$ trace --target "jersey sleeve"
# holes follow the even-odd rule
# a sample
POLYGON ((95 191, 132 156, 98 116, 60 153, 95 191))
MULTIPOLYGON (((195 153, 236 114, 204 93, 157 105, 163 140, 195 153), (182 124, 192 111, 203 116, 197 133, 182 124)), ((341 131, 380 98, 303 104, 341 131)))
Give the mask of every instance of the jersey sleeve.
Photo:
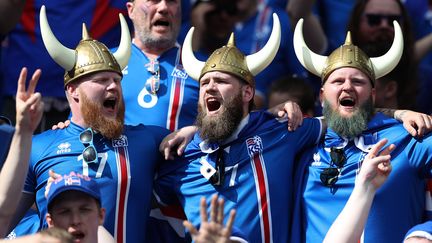
POLYGON ((299 151, 307 147, 310 147, 317 144, 320 140, 321 136, 323 132, 323 128, 321 119, 315 118, 305 118, 302 125, 298 129, 291 133, 293 134, 292 139, 293 140, 291 144, 295 144, 299 151))

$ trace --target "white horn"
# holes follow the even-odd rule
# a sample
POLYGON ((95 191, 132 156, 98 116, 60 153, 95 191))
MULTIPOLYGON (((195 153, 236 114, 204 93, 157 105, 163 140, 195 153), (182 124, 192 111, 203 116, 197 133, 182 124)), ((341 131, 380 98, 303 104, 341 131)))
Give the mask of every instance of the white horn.
POLYGON ((127 66, 131 53, 131 39, 129 29, 125 19, 121 13, 119 15, 121 27, 121 38, 119 46, 117 50, 113 55, 117 61, 120 66, 122 70, 127 66))
POLYGON ((295 53, 300 63, 309 71, 320 78, 327 59, 327 56, 323 56, 315 53, 309 49, 304 40, 303 33, 303 19, 300 19, 296 25, 293 38, 294 46, 295 53))
POLYGON ((75 65, 76 59, 76 54, 75 50, 67 48, 60 43, 54 35, 48 23, 46 15, 46 10, 43 4, 40 11, 40 26, 42 38, 44 44, 49 54, 53 59, 57 63, 67 71, 69 71, 73 69, 75 65))
POLYGON ((273 26, 271 35, 265 46, 261 50, 256 53, 246 56, 246 62, 250 72, 254 76, 261 72, 264 69, 272 62, 279 48, 281 37, 281 29, 279 19, 277 14, 273 13, 273 26))
POLYGON ((183 66, 188 75, 195 80, 199 81, 200 74, 203 68, 204 68, 205 62, 199 61, 194 55, 192 48, 192 40, 194 29, 194 27, 191 27, 191 28, 188 32, 185 38, 182 51, 182 60, 183 66))
POLYGON ((373 65, 375 74, 375 78, 377 79, 389 73, 396 67, 399 62, 403 52, 403 47, 404 45, 402 32, 400 26, 397 21, 393 21, 394 29, 395 33, 393 42, 391 47, 386 54, 380 57, 370 58, 373 65))

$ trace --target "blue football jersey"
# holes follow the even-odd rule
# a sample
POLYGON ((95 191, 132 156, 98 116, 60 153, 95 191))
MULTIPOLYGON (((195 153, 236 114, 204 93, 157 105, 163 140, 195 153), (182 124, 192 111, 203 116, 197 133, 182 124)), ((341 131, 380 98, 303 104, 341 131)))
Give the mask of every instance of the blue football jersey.
POLYGON ((394 143, 397 147, 391 154, 392 171, 386 182, 376 193, 362 237, 361 242, 402 242, 405 234, 410 228, 424 220, 426 179, 431 177, 432 147, 432 136, 428 135, 422 139, 417 139, 408 134, 401 124, 395 120, 378 113, 368 124, 368 129, 360 136, 352 140, 346 140, 343 149, 346 157, 346 161, 341 170, 337 181, 333 187, 325 187, 321 181, 320 176, 324 169, 336 166, 331 163, 330 152, 330 145, 338 139, 326 135, 325 142, 306 152, 300 161, 303 167, 298 173, 303 179, 303 185, 299 186, 300 192, 296 195, 300 200, 302 215, 294 220, 303 221, 306 242, 322 242, 329 228, 343 208, 354 187, 356 176, 363 160, 369 150, 375 143, 384 138, 388 138, 388 145, 394 143))
POLYGON ((181 160, 174 163, 166 163, 159 169, 157 179, 155 183, 155 190, 161 200, 168 203, 178 198, 183 206, 188 219, 195 225, 200 224, 199 204, 200 198, 205 196, 209 204, 212 195, 216 194, 225 199, 225 215, 228 215, 231 209, 236 209, 237 213, 234 225, 252 242, 287 242, 291 211, 290 203, 292 199, 292 180, 294 161, 296 154, 305 147, 314 145, 318 141, 321 130, 321 122, 317 119, 305 119, 302 126, 294 132, 287 132, 287 123, 278 121, 268 113, 262 112, 253 112, 249 115, 247 124, 243 126, 235 138, 229 142, 218 147, 213 145, 209 146, 196 134, 193 140, 187 147, 181 160), (215 162, 218 156, 222 156, 225 166, 223 183, 219 186, 212 185, 208 180, 216 169, 215 162))
POLYGON ((98 156, 98 161, 94 163, 83 162, 82 152, 85 147, 79 140, 79 134, 85 129, 71 122, 67 128, 60 130, 50 130, 34 137, 29 171, 24 188, 24 193, 30 193, 35 195, 41 219, 41 225, 45 224, 45 215, 47 211, 46 199, 44 195, 46 182, 49 176, 49 170, 53 170, 59 174, 68 174, 72 171, 89 176, 99 184, 102 197, 102 205, 106 210, 104 227, 116 238, 117 242, 144 242, 147 218, 149 213, 152 184, 156 163, 163 159, 158 150, 159 143, 169 131, 163 128, 154 126, 125 126, 123 134, 119 139, 110 140, 103 138, 101 134, 95 133, 93 140, 98 156))
POLYGON ((131 55, 128 65, 123 71, 124 75, 122 81, 123 94, 126 106, 125 123, 131 125, 143 124, 148 125, 156 125, 164 127, 172 131, 194 123, 197 113, 197 107, 199 92, 199 86, 198 82, 188 77, 181 64, 180 58, 181 50, 178 44, 163 54, 155 60, 149 60, 145 54, 136 46, 133 43, 131 55), (158 90, 152 94, 151 85, 158 86, 158 90), (150 82, 159 82, 153 84, 150 82), (152 80, 154 78, 159 80, 152 80))

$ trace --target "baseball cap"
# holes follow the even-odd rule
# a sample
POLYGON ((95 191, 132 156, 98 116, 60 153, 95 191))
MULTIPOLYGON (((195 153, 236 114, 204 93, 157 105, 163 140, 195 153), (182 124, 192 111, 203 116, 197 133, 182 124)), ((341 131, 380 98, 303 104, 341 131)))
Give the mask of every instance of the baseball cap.
POLYGON ((64 175, 54 181, 51 185, 48 193, 47 200, 47 204, 49 208, 51 202, 60 194, 63 192, 73 190, 82 192, 96 199, 100 204, 101 200, 100 190, 97 183, 87 176, 73 172, 68 175, 64 175))
POLYGON ((425 238, 429 240, 432 240, 432 221, 427 221, 427 222, 420 224, 417 225, 412 228, 407 232, 405 236, 405 240, 409 239, 407 238, 416 237, 425 238))

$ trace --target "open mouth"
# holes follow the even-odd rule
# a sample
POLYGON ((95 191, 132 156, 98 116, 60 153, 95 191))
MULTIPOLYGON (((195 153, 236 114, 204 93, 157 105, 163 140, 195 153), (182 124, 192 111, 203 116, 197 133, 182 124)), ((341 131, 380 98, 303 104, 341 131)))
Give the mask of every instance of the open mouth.
POLYGON ((206 105, 209 112, 213 112, 219 110, 219 109, 221 106, 221 104, 217 99, 213 98, 208 98, 206 101, 206 105))
POLYGON ((104 107, 109 109, 114 110, 117 102, 117 99, 113 97, 109 98, 107 98, 103 103, 103 105, 104 107))
POLYGON ((154 22, 154 26, 157 26, 168 27, 170 24, 168 21, 158 20, 154 22))
POLYGON ((74 240, 74 242, 81 242, 82 239, 84 239, 85 235, 83 232, 79 231, 74 231, 76 232, 72 232, 71 234, 74 240))
POLYGON ((355 103, 354 99, 350 97, 344 97, 346 98, 342 98, 339 102, 341 106, 348 107, 354 107, 355 103))

